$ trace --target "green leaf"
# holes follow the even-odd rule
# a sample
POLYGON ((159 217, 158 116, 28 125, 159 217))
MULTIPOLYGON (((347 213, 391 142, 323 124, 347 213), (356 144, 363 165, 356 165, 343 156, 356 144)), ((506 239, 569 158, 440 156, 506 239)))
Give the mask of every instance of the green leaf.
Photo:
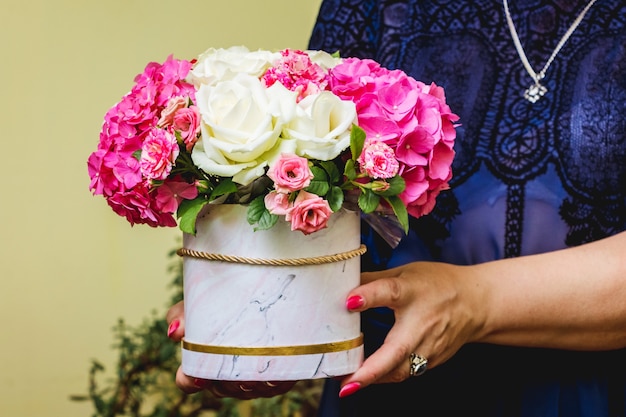
POLYGON ((250 225, 253 225, 260 221, 264 211, 267 211, 265 205, 263 196, 258 196, 252 200, 248 206, 247 211, 247 220, 250 225))
POLYGON ((270 228, 272 227, 276 224, 278 220, 278 216, 274 214, 271 214, 269 211, 265 210, 262 214, 262 215, 257 224, 257 225, 254 229, 254 231, 271 229, 270 228))
POLYGON ((212 200, 223 195, 233 193, 237 191, 237 187, 235 183, 229 178, 225 178, 220 181, 212 192, 210 196, 209 200, 212 200))
POLYGON ((363 148, 366 136, 365 131, 361 128, 353 124, 350 136, 350 147, 352 155, 352 160, 355 161, 357 160, 361 153, 363 148))
POLYGON ((177 212, 177 217, 180 219, 179 228, 185 233, 196 235, 196 221, 199 211, 209 202, 205 199, 201 197, 192 200, 183 200, 179 206, 177 212))
POLYGON ((305 188, 305 191, 315 194, 319 196, 324 197, 328 192, 330 188, 330 185, 326 182, 313 180, 307 188, 305 188))
POLYGON ((357 175, 357 173, 355 167, 355 162, 351 159, 346 162, 346 164, 344 168, 344 174, 350 182, 356 179, 357 175))
POLYGON ((390 186, 387 190, 377 193, 380 195, 385 197, 389 197, 396 196, 403 192, 406 186, 405 181, 401 176, 397 175, 387 181, 390 186))
POLYGON ((365 213, 370 213, 374 211, 378 206, 380 202, 380 196, 376 194, 369 189, 363 189, 358 199, 358 204, 361 210, 365 213))
POLYGON ((325 170, 328 175, 329 179, 330 184, 335 184, 341 180, 341 174, 338 169, 336 164, 332 161, 321 161, 320 166, 325 170))
POLYGON ((341 188, 337 186, 332 186, 330 190, 326 196, 326 198, 332 211, 335 212, 339 210, 342 207, 344 199, 344 194, 341 188))
POLYGON ((393 210, 398 220, 403 227, 405 234, 408 233, 409 228, 408 213, 406 207, 400 198, 396 196, 391 197, 383 197, 389 203, 393 210))
POLYGON ((248 205, 247 214, 247 220, 250 225, 257 225, 254 229, 254 231, 269 229, 275 225, 278 219, 278 216, 269 212, 265 206, 264 199, 264 195, 259 195, 248 205))
POLYGON ((328 180, 328 176, 327 172, 323 169, 315 165, 310 168, 314 176, 313 180, 311 181, 309 185, 305 190, 309 192, 323 197, 328 193, 330 186, 328 180))

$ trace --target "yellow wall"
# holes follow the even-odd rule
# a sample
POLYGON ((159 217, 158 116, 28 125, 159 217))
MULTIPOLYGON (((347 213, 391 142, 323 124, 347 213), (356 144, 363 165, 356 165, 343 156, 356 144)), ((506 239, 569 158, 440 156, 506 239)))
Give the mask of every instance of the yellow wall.
POLYGON ((1 82, 0 123, 2 146, 0 162, 0 231, 2 238, 0 257, 0 417, 85 417, 92 414, 91 404, 70 402, 69 395, 86 393, 87 373, 92 357, 103 361, 110 368, 113 364, 111 328, 120 316, 135 326, 154 309, 164 311, 170 294, 167 253, 177 245, 178 229, 154 229, 140 224, 132 229, 124 219, 114 214, 101 196, 95 197, 88 191, 87 157, 95 148, 104 113, 131 87, 133 77, 150 61, 162 61, 172 52, 176 58, 193 58, 210 46, 221 47, 243 44, 255 49, 305 48, 321 0, 111 0, 101 1, 67 0, 0 0, 0 78, 1 82))

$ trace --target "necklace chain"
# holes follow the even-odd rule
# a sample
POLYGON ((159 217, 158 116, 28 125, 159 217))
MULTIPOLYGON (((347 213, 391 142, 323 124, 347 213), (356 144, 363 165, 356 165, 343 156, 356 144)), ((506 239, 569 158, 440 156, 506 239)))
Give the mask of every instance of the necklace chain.
POLYGON ((508 4, 508 0, 503 0, 504 9, 507 22, 516 50, 526 70, 534 82, 524 93, 524 97, 533 104, 547 93, 547 88, 541 84, 541 80, 545 77, 546 72, 562 48, 573 33, 577 28, 590 8, 592 7, 596 0, 591 0, 579 14, 572 24, 560 40, 545 64, 539 72, 535 72, 529 62, 522 46, 511 16, 508 4))

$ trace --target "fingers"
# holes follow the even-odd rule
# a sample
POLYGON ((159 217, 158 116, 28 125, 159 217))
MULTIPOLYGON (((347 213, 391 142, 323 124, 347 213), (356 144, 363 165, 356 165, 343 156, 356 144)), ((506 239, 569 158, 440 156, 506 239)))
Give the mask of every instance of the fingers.
POLYGON ((181 301, 171 306, 166 315, 166 320, 168 323, 168 329, 167 334, 169 338, 175 341, 179 341, 183 338, 184 334, 184 305, 183 301, 181 301))
POLYGON ((277 381, 273 382, 267 381, 209 381, 209 390, 219 397, 230 397, 245 400, 259 398, 263 397, 268 398, 283 394, 290 390, 295 385, 295 381, 277 381))
POLYGON ((242 400, 246 400, 264 397, 267 398, 283 394, 289 391, 295 385, 296 381, 225 381, 209 380, 190 377, 184 374, 180 367, 176 374, 176 385, 184 392, 189 394, 205 390, 210 392, 216 397, 221 398, 228 397, 242 400))
POLYGON ((175 380, 176 386, 182 391, 188 394, 198 392, 204 389, 204 384, 203 380, 199 380, 195 378, 190 377, 184 374, 180 366, 177 370, 175 380))
POLYGON ((349 310, 356 311, 362 311, 377 307, 388 307, 395 310, 397 307, 405 305, 413 296, 414 291, 402 277, 400 269, 367 273, 361 273, 361 285, 350 292, 347 299, 346 304, 349 310))
POLYGON ((456 277, 460 271, 439 264, 422 262, 411 264, 385 271, 361 273, 361 285, 350 292, 346 301, 346 306, 350 311, 359 312, 378 307, 387 307, 393 310, 395 320, 382 346, 367 358, 358 370, 343 380, 340 396, 346 396, 371 384, 400 382, 411 377, 411 358, 413 353, 413 377, 419 377, 425 366, 430 369, 442 363, 454 354, 469 337, 471 316, 464 305, 456 277))

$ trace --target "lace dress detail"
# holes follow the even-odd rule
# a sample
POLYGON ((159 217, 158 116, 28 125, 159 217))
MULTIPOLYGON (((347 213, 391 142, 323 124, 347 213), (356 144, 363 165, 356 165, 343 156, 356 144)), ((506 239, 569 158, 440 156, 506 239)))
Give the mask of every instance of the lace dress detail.
MULTIPOLYGON (((383 269, 415 260, 432 260, 468 264, 555 250, 600 239, 626 230, 626 8, 626 0, 597 0, 555 59, 542 82, 549 92, 533 105, 522 97, 531 80, 515 50, 500 0, 324 0, 312 34, 310 48, 373 59, 390 68, 401 68, 419 80, 444 86, 450 106, 460 117, 451 190, 440 195, 434 212, 411 222, 411 233, 393 251, 365 226, 364 239, 369 249, 363 260, 365 269, 383 269)), ((607 352, 577 352, 468 344, 443 365, 400 384, 380 384, 369 387, 341 401, 337 399, 337 382, 328 380, 320 412, 322 417, 384 415, 513 417, 603 417, 626 416, 626 349, 607 352)), ((511 0, 509 9, 532 68, 541 69, 562 36, 588 1, 584 0, 511 0)), ((383 342, 394 316, 387 309, 375 309, 362 314, 367 355, 383 342)))
MULTIPOLYGON (((598 1, 568 41, 550 68, 544 81, 549 93, 534 105, 521 98, 531 81, 515 51, 500 1, 324 1, 311 41, 311 47, 341 52, 343 56, 371 57, 389 67, 403 69, 424 82, 433 81, 445 87, 450 105, 461 117, 453 181, 453 193, 475 173, 485 169, 506 187, 506 210, 502 227, 504 256, 510 257, 532 252, 532 248, 524 251, 525 215, 529 183, 534 181, 552 188, 560 197, 558 213, 568 229, 560 244, 577 245, 616 233, 624 229, 626 221, 626 119, 622 116, 626 108, 626 37, 624 28, 626 5, 619 1, 598 1), (549 171, 554 178, 542 177, 549 171)), ((511 3, 512 16, 532 67, 541 68, 562 35, 585 5, 581 2, 523 0, 511 3)), ((436 208, 437 212, 456 213, 455 209, 441 205, 436 208)), ((445 200, 453 204, 459 197, 445 200)), ((441 219, 449 223, 454 219, 441 219)))

